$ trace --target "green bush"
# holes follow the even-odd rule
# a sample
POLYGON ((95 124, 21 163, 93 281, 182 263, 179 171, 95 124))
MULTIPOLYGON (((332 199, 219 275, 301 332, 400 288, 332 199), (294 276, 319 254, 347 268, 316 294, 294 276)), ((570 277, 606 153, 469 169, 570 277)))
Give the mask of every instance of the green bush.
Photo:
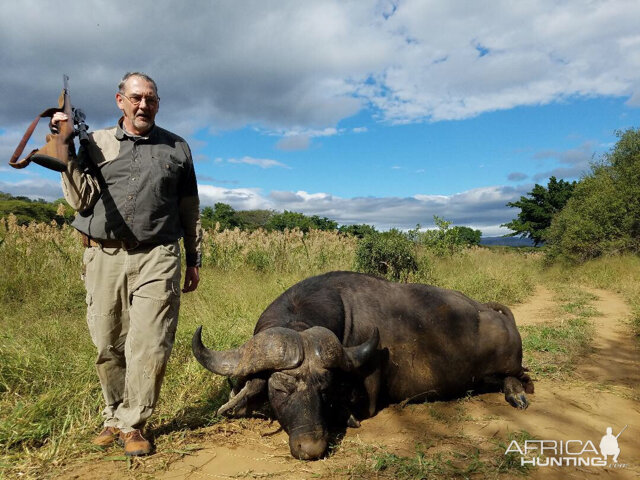
POLYGON ((355 269, 365 273, 380 275, 393 280, 406 279, 409 274, 416 271, 418 267, 416 259, 414 243, 404 234, 395 229, 389 231, 367 235, 358 242, 355 261, 355 269))
POLYGON ((471 246, 479 245, 481 236, 481 232, 464 226, 451 226, 452 222, 448 221, 443 218, 434 215, 434 222, 437 228, 432 230, 420 231, 420 225, 416 225, 416 229, 409 231, 409 236, 413 241, 427 247, 434 254, 438 256, 444 256, 456 254, 471 246))
POLYGON ((629 252, 636 253, 640 251, 640 130, 630 129, 624 132, 617 132, 619 139, 612 151, 604 155, 600 163, 592 166, 592 171, 578 183, 571 198, 561 212, 554 217, 547 236, 550 258, 566 258, 579 263, 602 255, 629 252))

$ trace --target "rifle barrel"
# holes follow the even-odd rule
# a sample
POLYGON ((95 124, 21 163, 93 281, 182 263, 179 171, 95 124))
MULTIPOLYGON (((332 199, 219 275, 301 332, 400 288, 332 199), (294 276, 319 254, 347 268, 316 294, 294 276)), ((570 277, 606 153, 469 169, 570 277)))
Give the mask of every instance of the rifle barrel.
POLYGON ((616 439, 621 435, 628 426, 629 425, 625 425, 625 426, 621 431, 616 437, 616 439))

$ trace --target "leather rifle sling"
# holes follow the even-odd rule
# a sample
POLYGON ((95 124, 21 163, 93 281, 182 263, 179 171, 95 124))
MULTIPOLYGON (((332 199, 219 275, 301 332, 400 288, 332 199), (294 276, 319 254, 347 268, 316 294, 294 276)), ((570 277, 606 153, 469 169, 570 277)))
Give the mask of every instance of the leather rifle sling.
POLYGON ((11 158, 9 162, 10 166, 19 169, 26 167, 31 161, 30 157, 39 150, 35 149, 28 154, 25 158, 18 160, 41 118, 46 117, 52 117, 57 112, 62 111, 62 108, 50 108, 44 111, 36 117, 27 129, 11 158))

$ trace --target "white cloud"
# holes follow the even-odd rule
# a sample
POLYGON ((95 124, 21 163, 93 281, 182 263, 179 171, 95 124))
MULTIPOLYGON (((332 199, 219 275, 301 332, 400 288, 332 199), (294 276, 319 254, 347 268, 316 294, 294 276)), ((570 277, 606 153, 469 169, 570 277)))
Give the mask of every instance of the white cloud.
MULTIPOLYGON (((311 193, 304 191, 272 191, 265 195, 259 188, 229 188, 198 184, 201 207, 212 206, 218 202, 226 203, 238 210, 267 209, 296 211, 309 215, 325 216, 342 224, 367 223, 382 229, 396 228, 405 229, 413 228, 417 224, 427 227, 433 226, 433 215, 443 217, 457 225, 472 226, 483 231, 486 236, 507 233, 500 225, 513 219, 517 213, 512 208, 506 207, 506 203, 516 200, 531 189, 531 184, 515 188, 498 186, 475 189, 451 195, 415 195, 411 197, 366 197, 344 198, 324 192, 311 193)), ((61 183, 35 176, 16 182, 0 182, 0 191, 13 194, 45 199, 50 201, 62 197, 61 183)))
POLYGON ((208 206, 213 206, 216 202, 221 202, 229 204, 239 210, 248 210, 269 208, 260 193, 260 189, 238 188, 232 189, 200 184, 198 187, 201 207, 208 206))
POLYGON ((278 161, 270 159, 253 158, 253 157, 246 156, 239 159, 231 158, 227 160, 229 163, 238 164, 242 164, 255 165, 265 169, 267 168, 278 167, 289 169, 292 168, 278 161))
POLYGON ((589 172, 591 163, 594 159, 596 143, 588 141, 575 148, 563 151, 555 150, 546 150, 537 152, 533 158, 542 160, 549 159, 557 161, 561 166, 545 171, 539 172, 533 176, 533 181, 539 181, 554 176, 559 179, 577 179, 589 172))
POLYGON ((509 176, 507 177, 509 181, 521 181, 525 180, 528 176, 524 173, 520 172, 513 172, 507 175, 509 176))
POLYGON ((112 123, 117 116, 112 94, 124 70, 144 70, 156 78, 162 100, 158 121, 174 130, 188 134, 202 128, 234 128, 250 124, 275 131, 336 128, 338 122, 369 106, 377 109, 381 120, 398 123, 468 118, 488 111, 560 101, 575 96, 629 95, 629 105, 639 105, 640 36, 637 32, 640 3, 635 1, 558 2, 554 0, 471 3, 467 1, 429 2, 414 0, 392 3, 375 0, 352 2, 333 0, 318 2, 240 0, 235 2, 186 2, 71 1, 65 9, 44 10, 40 1, 7 2, 0 20, 1 62, 0 91, 19 93, 3 97, 0 127, 22 124, 40 110, 54 105, 61 86, 62 69, 71 76, 72 101, 85 109, 93 129, 112 123))
POLYGON ((287 151, 304 150, 308 149, 310 145, 310 137, 307 135, 301 134, 303 135, 296 135, 286 136, 277 142, 276 148, 287 151))
POLYGON ((266 195, 257 189, 228 189, 203 185, 199 187, 202 206, 212 205, 216 202, 224 202, 239 210, 246 209, 272 209, 278 211, 289 210, 311 215, 325 216, 342 224, 367 223, 382 229, 396 228, 409 229, 420 223, 423 227, 433 226, 433 215, 443 217, 457 225, 472 226, 483 231, 487 235, 495 235, 507 233, 500 225, 513 219, 517 213, 505 204, 516 200, 530 189, 529 185, 518 188, 498 187, 481 188, 448 196, 442 195, 416 195, 412 197, 366 197, 344 198, 323 192, 313 193, 302 191, 273 191, 266 195))
POLYGON ((0 181, 0 192, 8 193, 14 196, 23 196, 35 199, 41 198, 48 201, 53 201, 63 196, 61 182, 49 180, 34 176, 35 177, 13 182, 0 181))

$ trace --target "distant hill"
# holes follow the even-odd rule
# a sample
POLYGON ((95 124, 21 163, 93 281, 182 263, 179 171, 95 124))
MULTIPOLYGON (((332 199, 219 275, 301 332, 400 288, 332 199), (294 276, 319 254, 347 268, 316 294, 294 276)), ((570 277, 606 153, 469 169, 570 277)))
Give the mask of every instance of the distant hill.
POLYGON ((486 237, 482 236, 480 241, 480 245, 493 246, 500 246, 523 247, 533 247, 534 243, 531 239, 518 237, 506 237, 502 236, 492 237, 486 237))

